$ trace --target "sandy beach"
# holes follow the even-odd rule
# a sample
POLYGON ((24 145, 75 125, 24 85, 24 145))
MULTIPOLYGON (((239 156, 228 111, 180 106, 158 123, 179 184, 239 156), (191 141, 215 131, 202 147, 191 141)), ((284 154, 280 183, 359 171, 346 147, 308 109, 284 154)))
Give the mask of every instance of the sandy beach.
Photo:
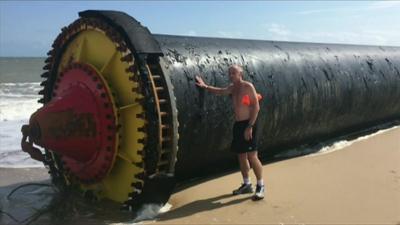
MULTIPOLYGON (((251 195, 231 196, 232 189, 237 187, 241 181, 241 174, 237 172, 215 178, 194 183, 172 195, 169 202, 172 206, 168 212, 160 215, 154 220, 139 222, 145 224, 400 224, 400 128, 398 127, 363 140, 357 141, 343 149, 326 154, 299 157, 263 165, 267 190, 265 199, 257 202, 251 201, 251 195)), ((43 169, 4 169, 0 170, 0 193, 2 198, 16 185, 25 182, 38 182, 48 179, 47 171, 43 169)), ((114 218, 112 221, 98 220, 100 224, 133 224, 125 219, 119 220, 114 218)), ((0 219, 0 224, 12 224, 5 214, 0 219)), ((9 213, 20 214, 17 209, 10 209, 9 213)), ((80 221, 78 217, 74 219, 73 225, 80 221)), ((251 181, 255 182, 254 174, 251 181)))
MULTIPOLYGON (((251 195, 235 196, 230 196, 231 191, 241 182, 241 173, 235 173, 205 182, 174 194, 171 198, 172 209, 160 217, 156 224, 400 224, 400 127, 357 142, 345 148, 331 153, 312 156, 306 156, 264 165, 263 169, 267 190, 265 199, 258 202, 252 202, 251 195)), ((255 181, 254 174, 251 179, 255 181)))

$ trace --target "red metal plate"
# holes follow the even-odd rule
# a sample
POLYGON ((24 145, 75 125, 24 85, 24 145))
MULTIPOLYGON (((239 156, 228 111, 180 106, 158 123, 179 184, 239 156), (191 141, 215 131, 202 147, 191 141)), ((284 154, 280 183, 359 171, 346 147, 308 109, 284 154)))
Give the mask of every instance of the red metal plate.
POLYGON ((54 86, 52 100, 36 113, 35 118, 39 123, 41 127, 42 136, 40 145, 60 154, 65 168, 74 176, 83 182, 91 183, 102 179, 112 167, 113 159, 116 152, 116 119, 111 94, 106 87, 106 84, 100 76, 95 68, 87 64, 79 63, 73 63, 60 74, 54 86))

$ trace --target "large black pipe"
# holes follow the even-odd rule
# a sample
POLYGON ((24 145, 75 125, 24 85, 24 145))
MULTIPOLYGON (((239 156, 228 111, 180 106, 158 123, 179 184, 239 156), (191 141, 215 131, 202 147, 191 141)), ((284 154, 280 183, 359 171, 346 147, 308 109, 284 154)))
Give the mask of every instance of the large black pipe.
MULTIPOLYGON (((176 127, 179 122, 179 136, 177 160, 173 171, 178 179, 190 178, 202 174, 209 174, 222 168, 233 168, 236 156, 229 152, 232 127, 234 120, 231 101, 229 97, 216 96, 196 87, 194 77, 201 73, 206 82, 214 86, 226 86, 229 82, 227 74, 228 67, 233 64, 240 64, 244 70, 244 79, 253 83, 256 89, 263 97, 257 122, 258 126, 258 149, 261 156, 265 158, 273 155, 282 149, 341 135, 391 120, 400 118, 400 47, 305 43, 194 37, 163 35, 155 35, 129 15, 121 12, 88 10, 79 13, 81 17, 95 17, 108 22, 126 39, 142 69, 141 74, 144 88, 148 86, 146 82, 148 74, 143 68, 146 63, 160 62, 162 75, 172 84, 167 86, 173 115, 177 111, 177 120, 173 119, 172 125, 176 127)), ((155 118, 150 109, 154 103, 153 96, 145 93, 148 106, 147 115, 150 125, 155 118)), ((146 146, 147 164, 154 162, 148 158, 157 147, 150 138, 146 146)), ((157 135, 155 131, 148 130, 148 135, 156 140, 157 135)))
MULTIPOLYGON (((230 65, 239 64, 244 68, 244 79, 252 82, 263 97, 257 123, 258 149, 261 157, 267 158, 287 148, 303 144, 316 142, 362 129, 384 122, 400 118, 400 47, 390 47, 281 42, 160 35, 154 35, 132 17, 122 12, 89 10, 78 13, 81 18, 64 28, 53 44, 53 49, 49 51, 45 67, 46 72, 41 75, 46 79, 40 84, 45 88, 40 92, 44 98, 38 101, 47 104, 53 99, 53 92, 64 73, 60 64, 66 51, 83 51, 86 42, 82 41, 79 49, 69 44, 82 32, 93 30, 110 39, 116 48, 108 63, 119 58, 119 63, 130 66, 123 72, 102 75, 112 91, 109 97, 114 99, 120 125, 107 127, 122 142, 131 138, 139 144, 135 146, 116 145, 114 151, 120 153, 110 173, 112 183, 122 185, 119 190, 106 190, 109 198, 124 202, 124 206, 133 209, 146 202, 166 202, 175 183, 174 175, 179 180, 220 172, 226 169, 238 168, 235 155, 229 151, 234 117, 230 98, 217 96, 196 87, 194 77, 199 74, 212 86, 225 86, 229 84, 227 72, 230 65), (121 116, 122 107, 117 104, 119 98, 128 93, 117 90, 121 81, 138 86, 130 90, 143 98, 128 99, 136 103, 126 105, 143 108, 137 114, 121 116), (139 128, 125 130, 124 125, 137 120, 139 128), (107 80, 112 75, 119 79, 107 80), (135 155, 135 160, 126 156, 135 155)), ((77 182, 68 171, 64 171, 60 155, 46 149, 46 162, 55 183, 65 184, 77 182)), ((98 64, 94 56, 75 59, 71 56, 69 61, 96 67, 100 71, 106 64, 98 64)), ((97 189, 84 190, 90 195, 102 192, 97 189)), ((103 47, 91 45, 93 49, 103 47)))
POLYGON ((201 74, 206 82, 214 86, 226 86, 229 82, 227 70, 230 65, 235 64, 243 65, 244 71, 244 79, 253 83, 256 89, 264 98, 261 102, 261 110, 257 119, 258 129, 259 151, 262 157, 272 156, 279 149, 344 134, 350 132, 400 117, 400 47, 387 47, 333 44, 299 43, 266 41, 192 37, 161 35, 154 35, 164 54, 162 61, 164 74, 171 78, 177 103, 179 127, 179 144, 178 159, 175 169, 177 177, 182 179, 200 174, 206 174, 221 168, 231 167, 235 156, 229 152, 232 125, 234 121, 231 101, 229 97, 222 97, 207 93, 195 86, 194 75, 201 74))

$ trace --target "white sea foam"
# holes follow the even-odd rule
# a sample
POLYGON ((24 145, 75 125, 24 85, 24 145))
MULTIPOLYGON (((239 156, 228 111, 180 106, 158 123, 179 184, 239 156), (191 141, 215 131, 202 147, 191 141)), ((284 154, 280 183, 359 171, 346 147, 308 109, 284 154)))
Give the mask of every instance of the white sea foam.
POLYGON ((168 203, 164 204, 166 205, 158 204, 146 204, 141 207, 137 213, 137 216, 133 221, 120 223, 113 223, 110 225, 137 225, 141 224, 140 222, 147 220, 154 220, 159 215, 168 212, 172 207, 172 205, 168 203))
POLYGON ((39 83, 0 83, 0 121, 9 121, 24 120, 28 120, 30 115, 37 109, 42 105, 37 102, 40 97, 37 93, 41 88, 39 83))
POLYGON ((0 83, 0 167, 11 167, 15 168, 26 167, 43 167, 42 163, 32 160, 27 153, 21 152, 20 143, 22 137, 20 130, 22 125, 28 123, 30 115, 42 106, 37 101, 40 97, 37 93, 41 88, 38 82, 34 83, 0 83))
POLYGON ((320 150, 312 154, 306 155, 306 157, 311 157, 334 152, 345 148, 352 145, 353 144, 370 138, 380 134, 385 133, 394 129, 396 129, 400 127, 400 126, 393 126, 393 127, 385 129, 383 129, 368 135, 361 136, 355 139, 349 141, 347 140, 341 140, 334 143, 333 144, 322 147, 320 150))
POLYGON ((355 143, 372 137, 389 131, 400 127, 400 126, 393 126, 389 128, 383 128, 380 130, 371 134, 358 137, 358 138, 350 140, 346 140, 345 138, 338 138, 337 141, 322 142, 316 145, 311 147, 303 146, 295 149, 291 149, 287 151, 274 155, 275 158, 288 158, 298 156, 305 155, 305 157, 312 157, 330 153, 340 150, 344 149, 349 146, 355 143))
MULTIPOLYGON (((163 205, 159 204, 144 204, 137 214, 138 215, 135 219, 134 222, 139 222, 145 220, 150 220, 156 218, 156 216, 160 213, 162 213, 163 205)), ((167 205, 171 206, 167 203, 166 205, 167 205)), ((168 211, 170 207, 169 207, 167 211, 168 211)), ((165 210, 164 211, 165 213, 165 210)))

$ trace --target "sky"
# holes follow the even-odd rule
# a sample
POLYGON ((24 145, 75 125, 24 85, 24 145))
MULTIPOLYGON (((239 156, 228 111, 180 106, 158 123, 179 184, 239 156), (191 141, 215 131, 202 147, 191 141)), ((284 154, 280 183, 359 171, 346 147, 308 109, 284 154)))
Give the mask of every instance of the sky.
POLYGON ((400 1, 0 1, 0 56, 44 56, 51 48, 52 43, 63 27, 68 25, 78 18, 78 12, 89 9, 117 10, 126 12, 147 27, 152 33, 194 36, 217 37, 283 41, 356 44, 369 45, 400 46, 400 1))

